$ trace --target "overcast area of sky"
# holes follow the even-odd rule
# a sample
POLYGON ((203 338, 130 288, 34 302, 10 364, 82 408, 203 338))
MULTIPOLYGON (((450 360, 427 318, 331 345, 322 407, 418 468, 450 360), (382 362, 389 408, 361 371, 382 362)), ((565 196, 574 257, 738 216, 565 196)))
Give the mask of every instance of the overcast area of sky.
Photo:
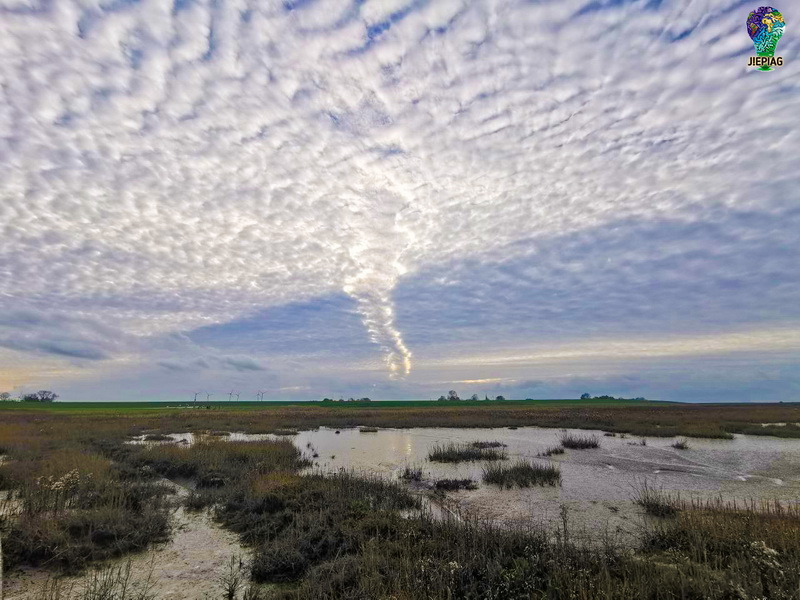
POLYGON ((199 391, 221 401, 232 390, 251 400, 259 389, 272 399, 368 396, 378 399, 437 397, 448 390, 520 398, 576 397, 584 392, 688 401, 788 401, 800 399, 800 120, 800 11, 797 0, 779 6, 788 24, 777 51, 786 65, 766 74, 746 67, 754 50, 744 23, 757 4, 728 0, 567 0, 558 2, 429 0, 0 0, 0 390, 55 389, 64 400, 186 400, 199 391))

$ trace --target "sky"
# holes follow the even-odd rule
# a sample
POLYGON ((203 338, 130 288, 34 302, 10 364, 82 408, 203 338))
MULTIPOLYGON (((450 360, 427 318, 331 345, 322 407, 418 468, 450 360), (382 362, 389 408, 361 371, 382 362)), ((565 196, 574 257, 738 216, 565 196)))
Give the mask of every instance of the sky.
POLYGON ((463 397, 568 398, 587 393, 681 401, 799 401, 800 395, 800 42, 800 0, 783 2, 786 32, 776 48, 785 65, 765 74, 746 66, 755 51, 744 25, 755 4, 730 0, 567 0, 563 1, 355 0, 0 0, 0 389, 18 393, 52 388, 65 400, 178 400, 230 398, 309 399, 368 396, 374 399, 435 398, 453 388, 463 397))

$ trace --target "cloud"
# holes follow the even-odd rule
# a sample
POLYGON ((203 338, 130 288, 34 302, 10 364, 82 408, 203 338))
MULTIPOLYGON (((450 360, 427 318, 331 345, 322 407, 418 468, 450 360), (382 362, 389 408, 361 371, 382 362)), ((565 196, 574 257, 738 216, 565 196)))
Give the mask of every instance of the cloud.
MULTIPOLYGON (((659 334, 667 328, 725 331, 782 318, 795 324, 797 274, 789 259, 796 248, 794 199, 797 187, 800 40, 786 35, 778 46, 786 65, 773 73, 754 73, 745 66, 752 47, 743 25, 748 9, 733 0, 718 2, 368 2, 364 3, 219 1, 90 4, 65 0, 53 3, 4 2, 0 27, 0 315, 21 309, 68 319, 3 325, 2 346, 93 361, 138 353, 152 363, 189 364, 199 355, 226 355, 213 349, 163 349, 169 336, 253 318, 288 305, 348 294, 383 369, 412 391, 431 340, 521 338, 525 336, 659 334)), ((251 360, 210 363, 243 374, 265 360, 248 349, 251 360)), ((363 359, 361 348, 337 359, 363 359)))
POLYGON ((0 310, 0 347, 21 351, 62 356, 67 358, 84 359, 94 361, 106 359, 115 351, 121 348, 124 340, 131 340, 129 336, 120 331, 92 319, 84 317, 76 317, 59 313, 48 313, 27 309, 0 310))

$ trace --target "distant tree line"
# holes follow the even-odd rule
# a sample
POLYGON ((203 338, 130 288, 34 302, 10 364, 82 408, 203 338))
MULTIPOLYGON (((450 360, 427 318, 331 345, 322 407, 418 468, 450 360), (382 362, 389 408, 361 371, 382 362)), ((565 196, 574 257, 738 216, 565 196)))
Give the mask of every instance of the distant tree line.
MULTIPOLYGON (((461 401, 461 398, 455 390, 450 390, 446 396, 443 395, 438 398, 438 401, 461 401)), ((477 394, 473 394, 468 400, 475 401, 481 400, 477 394)), ((494 400, 499 401, 505 400, 504 396, 499 395, 494 398, 494 400)), ((487 401, 492 400, 486 395, 484 400, 487 401)))
POLYGON ((580 399, 585 400, 596 400, 600 401, 621 400, 645 401, 648 400, 644 397, 628 398, 620 397, 616 397, 609 395, 595 396, 591 396, 588 392, 581 395, 580 399))
POLYGON ((358 398, 349 397, 348 399, 340 398, 336 400, 327 397, 322 400, 324 402, 336 402, 334 401, 343 402, 369 402, 372 400, 368 397, 358 398))
POLYGON ((45 403, 52 403, 59 397, 58 394, 48 390, 41 390, 37 392, 24 394, 18 397, 14 397, 8 392, 0 392, 0 401, 32 402, 45 403))

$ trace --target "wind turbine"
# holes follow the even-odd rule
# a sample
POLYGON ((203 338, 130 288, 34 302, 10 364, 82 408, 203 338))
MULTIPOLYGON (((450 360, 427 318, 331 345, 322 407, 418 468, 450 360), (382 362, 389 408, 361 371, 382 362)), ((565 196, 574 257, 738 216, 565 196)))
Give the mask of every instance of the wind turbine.
POLYGON ((229 394, 229 401, 232 401, 233 392, 232 390, 229 394))
POLYGON ((237 402, 239 401, 239 397, 240 395, 241 394, 237 393, 235 394, 237 398, 237 402))
POLYGON ((209 393, 207 393, 207 402, 208 402, 210 398, 213 394, 209 393))
POLYGON ((196 392, 195 394, 194 392, 194 403, 195 405, 197 401, 197 397, 200 393, 200 392, 196 392))

